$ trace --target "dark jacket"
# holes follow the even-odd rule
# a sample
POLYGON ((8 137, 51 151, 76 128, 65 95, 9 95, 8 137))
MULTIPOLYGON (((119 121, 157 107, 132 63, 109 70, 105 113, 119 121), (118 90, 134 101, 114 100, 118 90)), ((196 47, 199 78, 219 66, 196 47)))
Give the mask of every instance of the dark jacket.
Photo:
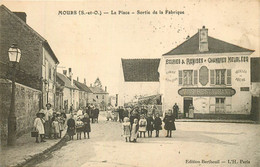
POLYGON ((83 132, 91 132, 90 118, 84 117, 82 120, 83 124, 84 122, 83 132))
POLYGON ((154 119, 151 117, 147 117, 147 128, 146 126, 147 130, 148 131, 152 131, 153 129, 154 119))
POLYGON ((75 135, 75 120, 73 118, 70 118, 69 120, 68 118, 67 125, 68 126, 67 131, 68 135, 72 136, 75 135))
POLYGON ((166 129, 164 130, 176 130, 175 123, 174 124, 175 119, 173 115, 169 116, 170 115, 166 115, 163 120, 163 121, 165 124, 164 128, 166 129))
POLYGON ((156 117, 154 120, 154 129, 157 130, 162 130, 162 126, 160 125, 162 125, 162 121, 160 117, 156 117))

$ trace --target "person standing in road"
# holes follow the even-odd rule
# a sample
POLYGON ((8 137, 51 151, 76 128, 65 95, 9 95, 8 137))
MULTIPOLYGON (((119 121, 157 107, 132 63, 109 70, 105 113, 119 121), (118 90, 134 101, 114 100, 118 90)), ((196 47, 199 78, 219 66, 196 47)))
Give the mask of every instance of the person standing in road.
POLYGON ((156 113, 156 116, 154 120, 154 128, 156 131, 156 137, 159 137, 159 131, 162 130, 162 121, 160 117, 159 118, 159 113, 156 113))
POLYGON ((144 134, 144 138, 145 138, 145 134, 147 129, 146 130, 147 126, 147 122, 144 115, 142 114, 140 120, 139 121, 139 125, 140 139, 142 136, 142 134, 144 134))
POLYGON ((136 142, 137 139, 139 126, 138 125, 138 119, 135 118, 133 124, 132 123, 131 134, 131 140, 132 142, 136 142))
POLYGON ((47 109, 45 111, 44 109, 45 118, 44 116, 45 122, 44 126, 45 130, 45 138, 46 136, 50 139, 51 139, 52 129, 52 123, 53 111, 51 107, 51 104, 49 103, 46 104, 47 109))
POLYGON ((128 142, 129 141, 130 143, 130 137, 131 133, 130 128, 130 122, 128 117, 126 117, 125 116, 124 121, 122 124, 122 136, 125 137, 126 142, 128 142))
MULTIPOLYGON (((44 130, 44 122, 43 118, 45 114, 42 112, 40 112, 36 114, 37 117, 34 121, 34 126, 36 130, 38 133, 38 135, 40 135, 41 142, 46 142, 43 140, 45 131, 44 130)), ((36 143, 39 143, 38 136, 36 138, 36 143)))
POLYGON ((172 137, 172 130, 176 130, 175 123, 174 124, 175 119, 171 109, 169 109, 167 113, 166 113, 164 118, 163 121, 165 124, 164 129, 167 130, 167 136, 165 137, 172 137))
POLYGON ((69 119, 68 118, 67 124, 68 128, 67 126, 67 132, 69 136, 70 140, 73 140, 73 136, 75 135, 75 120, 73 119, 73 115, 72 113, 69 119))
POLYGON ((85 112, 83 119, 82 117, 82 121, 84 124, 83 131, 85 140, 86 138, 86 132, 89 140, 90 137, 89 134, 91 131, 90 119, 88 114, 86 113, 85 112))
POLYGON ((178 119, 178 116, 179 108, 176 102, 173 107, 173 110, 175 118, 178 119))
POLYGON ((148 137, 152 137, 152 135, 154 120, 152 114, 153 113, 149 113, 147 116, 147 120, 146 118, 147 122, 147 125, 148 137))

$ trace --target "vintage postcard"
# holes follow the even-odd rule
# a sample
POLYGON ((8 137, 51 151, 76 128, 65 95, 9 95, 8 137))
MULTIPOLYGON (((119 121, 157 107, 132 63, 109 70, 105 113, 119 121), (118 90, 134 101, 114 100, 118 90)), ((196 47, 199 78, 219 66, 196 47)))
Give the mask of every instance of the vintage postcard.
POLYGON ((49 0, 26 1, 22 0, 13 1, 1 0, 0 6, 0 166, 75 167, 195 167, 260 167, 260 74, 259 35, 260 21, 260 0, 167 0, 155 1, 149 0, 139 1, 99 0, 95 1, 49 0))

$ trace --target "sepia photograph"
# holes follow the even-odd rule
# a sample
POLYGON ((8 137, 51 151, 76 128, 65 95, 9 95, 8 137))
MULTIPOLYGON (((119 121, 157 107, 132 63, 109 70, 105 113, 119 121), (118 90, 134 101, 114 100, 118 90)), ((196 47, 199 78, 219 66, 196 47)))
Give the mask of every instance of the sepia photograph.
POLYGON ((118 0, 38 0, 34 1, 24 0, 1 0, 0 5, 0 167, 260 167, 260 161, 260 8, 260 0, 162 0, 158 1, 118 0))

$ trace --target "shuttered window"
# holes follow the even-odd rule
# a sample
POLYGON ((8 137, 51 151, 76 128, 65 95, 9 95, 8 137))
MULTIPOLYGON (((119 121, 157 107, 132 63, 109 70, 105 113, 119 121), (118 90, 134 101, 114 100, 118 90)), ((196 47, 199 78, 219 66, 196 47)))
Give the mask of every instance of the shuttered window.
POLYGON ((194 85, 197 85, 198 83, 198 70, 194 70, 194 85))
POLYGON ((213 85, 215 84, 215 70, 210 70, 210 84, 213 85))
POLYGON ((227 69, 227 85, 231 85, 231 69, 227 69))
POLYGON ((179 70, 179 85, 182 85, 183 84, 182 80, 183 82, 182 70, 179 70))

